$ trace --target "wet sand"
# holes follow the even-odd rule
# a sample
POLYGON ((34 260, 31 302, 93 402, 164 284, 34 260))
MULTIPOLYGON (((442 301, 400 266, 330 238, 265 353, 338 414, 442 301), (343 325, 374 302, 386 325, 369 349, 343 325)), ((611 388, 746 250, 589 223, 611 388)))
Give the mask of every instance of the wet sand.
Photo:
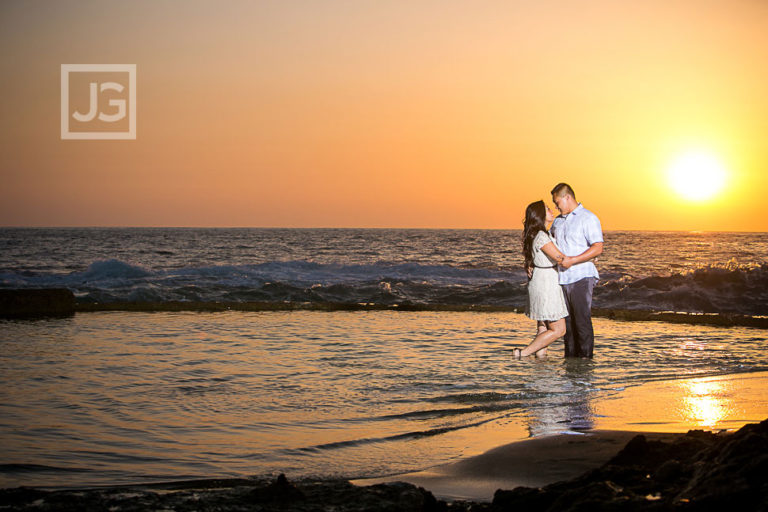
MULTIPOLYGON (((424 471, 376 479, 352 480, 355 485, 371 485, 390 482, 405 482, 427 489, 440 499, 448 500, 491 501, 497 489, 511 489, 521 486, 539 488, 549 484, 574 478, 590 470, 600 467, 618 453, 639 432, 621 431, 591 431, 584 434, 564 434, 541 437, 513 443, 493 449, 481 455, 465 459, 456 463, 440 466, 424 471)), ((670 442, 682 434, 648 433, 647 439, 670 442)))
POLYGON ((358 486, 400 481, 423 487, 441 499, 454 500, 490 501, 497 489, 512 489, 519 486, 539 488, 552 483, 571 479, 601 466, 614 456, 635 436, 642 433, 648 441, 673 442, 690 430, 720 431, 737 429, 748 423, 758 423, 768 416, 768 372, 653 382, 628 389, 616 396, 597 401, 593 406, 596 428, 583 432, 572 432, 529 439, 497 447, 483 454, 422 471, 381 478, 354 480, 358 486))

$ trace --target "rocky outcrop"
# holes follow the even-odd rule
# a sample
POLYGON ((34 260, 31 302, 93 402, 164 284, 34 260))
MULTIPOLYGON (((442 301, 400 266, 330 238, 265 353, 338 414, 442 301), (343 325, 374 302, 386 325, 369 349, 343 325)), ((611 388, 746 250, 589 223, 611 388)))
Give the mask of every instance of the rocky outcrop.
POLYGON ((591 471, 574 480, 552 484, 541 489, 521 488, 497 491, 494 497, 492 511, 534 510, 541 511, 679 511, 744 510, 768 510, 768 419, 758 424, 749 424, 732 434, 716 434, 700 431, 691 431, 672 442, 649 441, 642 435, 636 436, 613 458, 599 469, 591 471))
POLYGON ((75 297, 69 289, 53 289, 0 289, 0 317, 40 316, 57 315, 70 315, 75 313, 75 297))
POLYGON ((154 510, 197 511, 203 510, 230 511, 259 511, 263 512, 292 511, 303 512, 326 511, 345 512, 360 511, 383 512, 436 512, 449 510, 444 502, 438 502, 429 491, 404 483, 382 484, 360 488, 342 480, 291 483, 282 475, 270 483, 244 479, 234 480, 212 480, 150 486, 142 488, 126 487, 73 491, 57 491, 49 492, 23 488, 0 490, 0 509, 9 510, 78 512, 83 511, 119 511, 124 512, 154 510))

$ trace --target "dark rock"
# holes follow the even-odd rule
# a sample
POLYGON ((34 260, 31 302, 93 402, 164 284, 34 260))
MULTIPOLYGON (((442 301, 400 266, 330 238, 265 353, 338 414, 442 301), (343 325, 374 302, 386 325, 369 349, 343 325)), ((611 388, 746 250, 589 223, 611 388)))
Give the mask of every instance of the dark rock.
POLYGON ((683 476, 686 472, 682 464, 678 460, 672 459, 662 464, 654 474, 654 478, 663 481, 673 481, 683 476))
POLYGON ((495 510, 527 510, 536 511, 549 509, 549 508, 556 498, 552 493, 545 492, 541 489, 535 488, 519 487, 512 490, 504 490, 500 489, 495 492, 492 504, 495 510))
POLYGON ((617 485, 610 481, 598 481, 596 482, 591 482, 584 486, 573 489, 569 489, 559 495, 549 509, 551 510, 576 512, 579 511, 589 512, 599 509, 607 504, 611 504, 611 510, 627 510, 629 503, 633 497, 632 493, 625 493, 623 487, 617 485))
POLYGON ((48 494, 47 492, 25 487, 18 487, 20 488, 8 489, 0 489, 0 503, 5 507, 22 506, 28 503, 32 503, 48 494))
POLYGON ((254 489, 251 494, 256 503, 282 503, 286 504, 304 500, 305 496, 302 492, 289 482, 284 474, 280 474, 276 481, 266 487, 254 489))
POLYGON ((252 511, 273 512, 283 511, 312 512, 316 511, 355 512, 361 511, 382 512, 479 512, 488 508, 462 502, 454 506, 438 500, 428 491, 406 483, 384 484, 366 487, 355 486, 347 481, 307 481, 294 484, 281 475, 273 482, 245 481, 241 479, 187 482, 183 484, 157 484, 145 487, 130 486, 88 490, 44 491, 21 488, 0 491, 0 510, 57 511, 96 511, 119 510, 123 512, 166 509, 180 512, 206 510, 228 512, 252 511))
POLYGON ((502 511, 536 510, 553 512, 658 511, 701 512, 720 509, 735 510, 768 510, 768 419, 756 425, 747 425, 733 434, 715 434, 698 431, 692 431, 672 442, 649 441, 642 435, 636 436, 616 456, 603 466, 570 481, 552 484, 541 489, 518 488, 512 491, 496 491, 493 502, 493 510, 502 511))
POLYGON ((753 509, 760 505, 768 509, 768 438, 768 423, 764 421, 758 425, 747 425, 733 435, 723 437, 709 450, 700 452, 693 464, 693 474, 680 494, 681 499, 688 499, 703 511, 708 507, 721 507, 753 509))
POLYGON ((75 296, 69 289, 0 289, 0 317, 50 316, 72 315, 75 311, 75 296))
POLYGON ((648 452, 648 445, 645 435, 637 435, 629 441, 621 451, 617 455, 612 458, 610 463, 614 465, 619 465, 634 464, 648 452))
POLYGON ((334 487, 320 486, 320 493, 311 488, 307 488, 307 495, 316 503, 322 503, 326 505, 334 505, 339 510, 347 510, 345 507, 356 506, 348 510, 362 510, 402 512, 440 512, 446 509, 446 504, 436 499, 430 492, 407 483, 399 482, 380 484, 364 487, 355 486, 347 482, 339 482, 334 487))
POLYGON ((608 464, 618 466, 637 466, 645 468, 652 468, 663 462, 669 458, 669 446, 661 441, 649 441, 642 435, 638 435, 631 439, 628 443, 619 453, 608 462, 608 464))

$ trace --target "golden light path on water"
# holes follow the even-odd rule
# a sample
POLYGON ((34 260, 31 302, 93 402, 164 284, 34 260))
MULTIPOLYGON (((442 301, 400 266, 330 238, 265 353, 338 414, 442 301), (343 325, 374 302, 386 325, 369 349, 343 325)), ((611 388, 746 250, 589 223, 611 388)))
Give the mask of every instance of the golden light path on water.
POLYGON ((662 432, 682 432, 693 429, 713 430, 738 429, 745 423, 759 421, 768 414, 768 408, 762 396, 767 375, 763 372, 748 374, 734 374, 730 375, 652 382, 628 389, 621 396, 620 400, 603 400, 595 403, 596 428, 662 432))
POLYGON ((729 416, 732 407, 728 395, 729 381, 715 381, 704 379, 693 379, 679 383, 683 394, 679 410, 685 420, 694 423, 703 428, 712 428, 729 416))

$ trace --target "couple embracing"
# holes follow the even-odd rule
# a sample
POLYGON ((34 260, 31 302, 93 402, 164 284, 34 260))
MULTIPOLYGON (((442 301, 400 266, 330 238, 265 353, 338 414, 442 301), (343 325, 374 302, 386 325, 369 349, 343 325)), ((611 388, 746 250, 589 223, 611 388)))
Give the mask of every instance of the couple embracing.
POLYGON ((568 184, 560 183, 551 190, 553 201, 561 214, 556 218, 542 200, 531 203, 526 210, 523 235, 523 251, 526 270, 529 276, 526 314, 537 322, 537 335, 527 347, 514 349, 514 355, 518 358, 532 355, 543 356, 552 342, 564 336, 565 348, 565 357, 591 358, 593 354, 594 336, 591 318, 592 292, 599 275, 592 260, 601 254, 603 249, 603 239, 601 225, 598 217, 577 202, 574 191, 568 184))

